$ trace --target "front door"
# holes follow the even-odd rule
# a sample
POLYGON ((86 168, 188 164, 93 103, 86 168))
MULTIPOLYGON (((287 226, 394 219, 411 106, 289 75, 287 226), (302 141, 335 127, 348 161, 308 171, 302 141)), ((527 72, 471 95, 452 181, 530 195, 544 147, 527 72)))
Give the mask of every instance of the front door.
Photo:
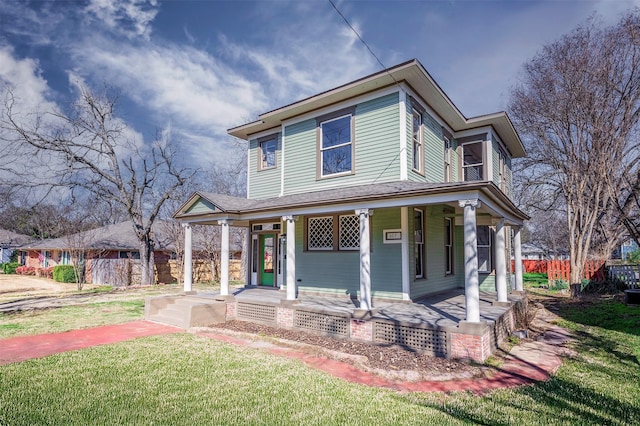
POLYGON ((259 236, 260 256, 260 284, 266 286, 274 286, 275 268, 275 234, 264 234, 259 236))

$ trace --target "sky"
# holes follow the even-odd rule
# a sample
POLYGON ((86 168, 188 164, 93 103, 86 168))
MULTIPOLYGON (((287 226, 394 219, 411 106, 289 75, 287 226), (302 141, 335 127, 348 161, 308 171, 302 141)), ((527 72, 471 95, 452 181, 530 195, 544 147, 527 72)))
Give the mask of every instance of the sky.
POLYGON ((0 89, 10 87, 26 110, 48 110, 68 105, 82 85, 98 91, 108 85, 119 93, 118 115, 132 136, 146 142, 154 139, 159 129, 170 134, 189 163, 199 167, 227 162, 232 142, 225 130, 256 119, 259 114, 378 71, 391 66, 415 58, 420 61, 466 117, 506 110, 511 86, 516 85, 522 65, 542 48, 597 13, 605 24, 614 24, 625 10, 640 6, 640 0, 570 0, 546 1, 508 0, 356 1, 334 0, 335 4, 375 54, 376 59, 327 0, 270 1, 158 0, 113 0, 41 1, 1 0, 0 5, 0 89))

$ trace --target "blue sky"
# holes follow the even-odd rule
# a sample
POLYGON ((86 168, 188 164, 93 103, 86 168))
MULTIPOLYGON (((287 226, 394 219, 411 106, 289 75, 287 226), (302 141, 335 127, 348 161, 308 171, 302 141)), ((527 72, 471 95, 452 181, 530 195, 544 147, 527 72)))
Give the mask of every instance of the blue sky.
MULTIPOLYGON (((134 137, 150 141, 159 127, 168 130, 192 163, 203 167, 210 162, 223 161, 231 142, 225 129, 255 119, 258 114, 382 69, 326 0, 292 1, 91 0, 81 1, 31 1, 3 0, 0 4, 0 84, 13 88, 25 110, 46 109, 64 105, 77 93, 78 84, 100 89, 107 83, 121 92, 119 115, 134 137)), ((624 10, 640 5, 640 0, 490 1, 336 1, 337 5, 386 67, 414 58, 418 58, 458 107, 467 117, 505 110, 511 86, 516 83, 521 65, 542 47, 583 22, 595 12, 607 23, 614 23, 624 10)))

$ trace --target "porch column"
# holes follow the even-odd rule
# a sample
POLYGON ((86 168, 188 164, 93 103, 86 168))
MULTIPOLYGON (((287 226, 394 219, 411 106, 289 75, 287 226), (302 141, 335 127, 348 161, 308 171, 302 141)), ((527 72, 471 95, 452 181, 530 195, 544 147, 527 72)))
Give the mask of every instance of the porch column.
POLYGON ((221 226, 221 259, 220 294, 222 296, 229 296, 229 225, 233 222, 226 220, 218 220, 218 224, 222 225, 221 226))
POLYGON ((496 227, 495 250, 496 285, 497 293, 497 301, 500 303, 508 303, 507 295, 508 293, 507 287, 506 272, 506 253, 505 234, 504 217, 495 221, 494 223, 496 227))
POLYGON ((521 241, 521 226, 515 226, 514 229, 513 246, 514 244, 514 258, 516 291, 523 291, 523 271, 522 264, 521 241))
POLYGON ((286 222, 286 296, 286 300, 296 300, 295 250, 295 222, 298 217, 292 216, 283 216, 282 220, 286 222))
POLYGON ((478 257, 477 252, 476 208, 480 207, 481 203, 478 199, 470 199, 468 200, 459 200, 459 206, 464 208, 464 247, 465 279, 465 290, 466 322, 480 322, 479 301, 478 257))
POLYGON ((183 289, 186 293, 192 291, 192 272, 193 268, 192 261, 192 229, 190 223, 183 223, 182 225, 185 229, 184 259, 184 264, 183 289))
POLYGON ((372 307, 371 298, 370 256, 370 239, 369 216, 373 214, 373 211, 368 209, 359 209, 354 212, 360 217, 360 309, 363 310, 370 311, 372 307))

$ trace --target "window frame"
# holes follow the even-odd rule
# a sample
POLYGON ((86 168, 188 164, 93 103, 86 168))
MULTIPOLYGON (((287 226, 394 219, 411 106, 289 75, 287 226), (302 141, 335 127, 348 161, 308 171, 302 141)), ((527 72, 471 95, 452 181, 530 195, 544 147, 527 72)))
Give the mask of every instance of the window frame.
POLYGON ((450 217, 445 217, 444 230, 444 238, 445 260, 445 276, 454 275, 454 219, 450 217))
POLYGON ((422 279, 426 278, 425 263, 426 265, 425 258, 424 243, 425 239, 424 224, 424 211, 418 208, 414 208, 414 245, 415 279, 422 279), (416 224, 418 223, 417 213, 419 213, 420 232, 420 236, 418 236, 416 224), (418 266, 420 266, 420 273, 418 273, 418 266))
POLYGON ((486 152, 485 154, 486 140, 476 139, 471 141, 462 143, 461 145, 462 151, 462 178, 464 182, 468 182, 485 181, 486 179, 485 175, 486 171, 486 152), (466 164, 465 155, 465 150, 468 145, 480 144, 480 152, 482 156, 480 163, 466 164), (481 171, 479 179, 472 180, 468 180, 466 174, 466 169, 478 167, 479 166, 481 171))
POLYGON ((423 112, 413 104, 412 109, 412 170, 422 175, 424 174, 424 134, 423 127, 424 129, 423 112), (419 123, 417 131, 417 139, 416 136, 415 119, 416 115, 419 119, 419 123), (418 167, 416 167, 416 159, 418 163, 418 167), (418 151, 416 153, 416 146, 418 151))
MULTIPOLYGON (((304 244, 303 251, 308 252, 320 253, 325 252, 359 252, 360 248, 360 244, 355 248, 340 247, 341 235, 342 230, 341 228, 340 217, 351 216, 357 216, 355 213, 343 212, 319 215, 314 215, 305 217, 304 226, 304 244), (318 219, 321 218, 332 218, 332 248, 309 248, 309 233, 310 229, 309 224, 309 220, 318 219)), ((357 223, 358 235, 360 231, 359 216, 356 222, 357 223)), ((370 238, 372 234, 372 228, 370 225, 369 230, 370 238)), ((371 226, 371 215, 368 220, 369 220, 371 226)), ((373 245, 371 245, 371 251, 373 251, 373 245)))
POLYGON ((452 155, 453 145, 451 141, 453 139, 449 135, 443 132, 443 137, 444 159, 444 182, 451 182, 452 180, 451 175, 452 177, 452 155))
POLYGON ((355 106, 342 109, 316 118, 316 176, 317 180, 327 179, 355 174, 355 106), (349 123, 350 129, 350 139, 349 143, 344 143, 332 146, 327 148, 323 148, 323 124, 345 118, 350 117, 349 123), (346 147, 350 146, 350 152, 351 158, 350 163, 350 170, 334 173, 324 174, 323 165, 324 153, 333 149, 346 147))
POLYGON ((258 139, 258 156, 257 161, 258 171, 269 170, 277 168, 277 162, 278 140, 278 134, 274 134, 272 135, 266 136, 258 139), (263 164, 264 160, 263 159, 264 155, 263 148, 263 144, 269 143, 272 141, 274 146, 273 151, 273 166, 266 166, 263 164))
POLYGON ((493 236, 492 227, 487 225, 476 225, 476 234, 478 237, 481 228, 487 230, 487 240, 488 240, 486 244, 480 244, 479 238, 477 238, 477 243, 476 243, 478 259, 478 273, 489 274, 493 272, 493 236), (486 249, 488 257, 486 262, 488 269, 480 269, 481 262, 480 258, 481 248, 486 249))
POLYGON ((507 155, 505 151, 500 147, 498 148, 499 166, 499 186, 502 191, 506 194, 508 194, 507 182, 506 178, 507 172, 507 155))

